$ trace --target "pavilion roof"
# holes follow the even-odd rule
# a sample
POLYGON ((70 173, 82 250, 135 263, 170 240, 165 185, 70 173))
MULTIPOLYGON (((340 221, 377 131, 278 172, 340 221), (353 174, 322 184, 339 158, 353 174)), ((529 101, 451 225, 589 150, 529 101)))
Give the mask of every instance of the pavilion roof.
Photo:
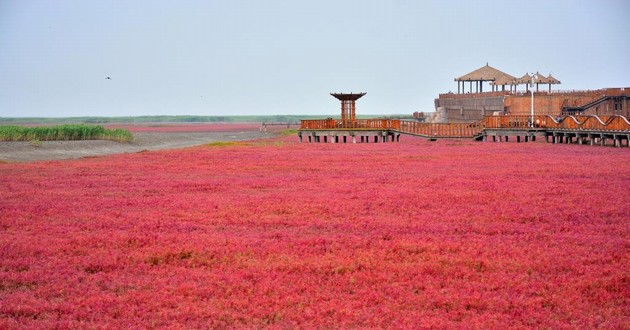
POLYGON ((489 84, 493 85, 516 85, 517 83, 517 78, 507 74, 498 78, 489 84))
MULTIPOLYGON (((560 84, 561 82, 550 74, 547 78, 543 75, 537 72, 534 81, 534 83, 539 84, 560 84)), ((532 79, 532 76, 527 73, 521 77, 516 79, 516 84, 530 84, 532 79)))
POLYGON ((549 85, 550 84, 561 84, 561 81, 560 81, 554 77, 553 77, 550 73, 548 77, 547 77, 549 85))
POLYGON ((548 84, 548 78, 545 76, 537 72, 535 76, 534 82, 540 84, 548 84))
POLYGON ((521 77, 517 79, 516 80, 517 84, 527 84, 531 83, 532 77, 527 73, 521 77))
POLYGON ((455 81, 495 81, 498 79, 506 78, 504 79, 508 80, 516 78, 495 68, 486 64, 486 65, 465 75, 455 79, 455 81))
MULTIPOLYGON (((534 75, 534 83, 539 84, 548 84, 548 78, 538 72, 532 75, 534 75)), ((516 80, 518 85, 519 84, 528 84, 532 83, 532 76, 527 73, 526 74, 516 80)))
POLYGON ((366 93, 364 92, 362 93, 330 93, 331 95, 339 100, 343 101, 346 100, 356 100, 365 95, 366 93))

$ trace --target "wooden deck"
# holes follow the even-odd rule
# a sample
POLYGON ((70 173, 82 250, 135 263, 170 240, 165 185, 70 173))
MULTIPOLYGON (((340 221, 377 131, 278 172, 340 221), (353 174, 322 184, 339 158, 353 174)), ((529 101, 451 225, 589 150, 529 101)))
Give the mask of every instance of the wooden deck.
POLYGON ((372 119, 348 121, 343 121, 335 119, 313 120, 302 120, 298 134, 300 141, 317 142, 380 142, 399 141, 401 134, 419 136, 431 139, 454 139, 469 138, 477 140, 508 141, 512 138, 518 142, 536 141, 536 137, 544 137, 548 142, 559 143, 570 143, 607 145, 611 143, 617 147, 630 146, 630 122, 627 118, 620 116, 599 117, 595 116, 566 116, 558 119, 547 115, 536 116, 496 116, 486 117, 482 120, 474 123, 425 123, 406 120, 392 119, 372 119))

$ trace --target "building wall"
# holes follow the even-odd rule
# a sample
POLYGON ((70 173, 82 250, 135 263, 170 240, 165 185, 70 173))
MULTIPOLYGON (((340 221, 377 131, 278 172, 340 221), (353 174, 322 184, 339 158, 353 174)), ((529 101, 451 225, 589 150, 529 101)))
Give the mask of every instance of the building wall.
POLYGON ((585 110, 583 114, 590 115, 606 116, 615 115, 619 115, 627 117, 625 118, 630 118, 630 97, 619 97, 611 99, 604 103, 592 107, 585 110))
MULTIPOLYGON (((536 115, 546 115, 556 116, 561 115, 563 106, 580 106, 593 101, 603 96, 603 93, 585 92, 578 92, 576 93, 534 93, 534 111, 536 115)), ((531 115, 531 94, 517 94, 508 96, 505 101, 506 112, 511 115, 531 115)))
MULTIPOLYGON (((442 94, 435 100, 436 112, 440 113, 441 120, 451 122, 467 122, 480 120, 485 116, 489 116, 497 113, 513 115, 531 115, 531 94, 524 92, 515 93, 503 92, 487 92, 489 93, 447 94, 442 94)), ((617 115, 630 116, 630 100, 630 88, 610 88, 590 91, 549 92, 540 92, 534 93, 534 111, 536 115, 545 115, 557 116, 562 115, 562 110, 564 106, 575 107, 584 106, 605 96, 612 96, 613 99, 587 109, 583 114, 609 115, 617 115)))
POLYGON ((491 95, 479 97, 480 94, 450 94, 445 97, 440 96, 435 102, 436 106, 436 111, 441 112, 448 122, 469 122, 481 120, 485 116, 489 116, 497 112, 503 113, 504 107, 504 95, 501 93, 482 93, 491 95))

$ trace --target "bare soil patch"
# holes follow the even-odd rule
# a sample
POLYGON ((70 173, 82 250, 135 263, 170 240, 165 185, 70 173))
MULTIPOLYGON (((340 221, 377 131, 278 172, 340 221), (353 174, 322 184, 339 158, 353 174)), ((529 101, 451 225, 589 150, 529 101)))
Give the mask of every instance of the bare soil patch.
POLYGON ((113 154, 138 152, 148 150, 156 150, 181 148, 221 141, 238 141, 258 139, 270 136, 257 131, 243 131, 201 132, 133 132, 134 140, 129 143, 124 143, 102 140, 76 141, 43 141, 35 143, 27 142, 0 142, 0 162, 25 162, 47 160, 72 159, 113 154))

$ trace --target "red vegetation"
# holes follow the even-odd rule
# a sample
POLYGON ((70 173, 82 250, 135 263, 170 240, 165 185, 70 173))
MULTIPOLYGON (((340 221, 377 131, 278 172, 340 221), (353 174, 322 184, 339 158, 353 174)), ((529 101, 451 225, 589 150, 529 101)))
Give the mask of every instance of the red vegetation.
POLYGON ((376 144, 297 144, 295 136, 275 140, 64 161, 0 165, 0 328, 220 328, 231 327, 330 328, 383 327, 406 328, 625 328, 630 322, 630 210, 627 198, 630 185, 630 153, 627 149, 535 143, 430 142, 404 137, 402 143, 376 144))
POLYGON ((110 129, 119 128, 128 130, 132 132, 208 132, 257 131, 261 128, 261 123, 156 123, 154 124, 144 123, 138 124, 108 124, 103 126, 110 129))

